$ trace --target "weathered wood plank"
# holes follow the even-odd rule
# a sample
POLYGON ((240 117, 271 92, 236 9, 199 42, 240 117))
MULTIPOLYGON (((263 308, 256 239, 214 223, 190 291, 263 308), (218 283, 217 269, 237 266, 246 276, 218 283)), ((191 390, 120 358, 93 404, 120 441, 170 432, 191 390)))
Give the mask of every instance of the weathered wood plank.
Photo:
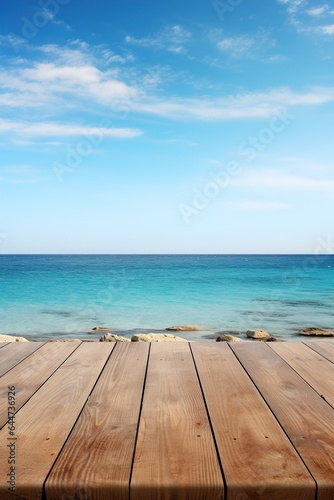
POLYGON ((264 403, 263 399, 228 345, 224 343, 199 342, 191 345, 219 452, 227 486, 227 495, 229 500, 247 499, 255 498, 259 500, 315 500, 315 482, 270 410, 264 403))
POLYGON ((43 345, 43 342, 9 342, 5 349, 0 349, 0 377, 38 349, 43 345))
POLYGON ((334 341, 325 341, 327 342, 321 341, 313 341, 311 342, 305 342, 305 345, 312 349, 320 354, 328 360, 334 363, 334 341))
POLYGON ((172 499, 184 500, 221 499, 224 494, 224 485, 209 423, 197 376, 188 343, 152 343, 148 366, 147 376, 135 455, 131 484, 131 500, 172 499))
POLYGON ((1 378, 0 387, 0 428, 8 421, 7 386, 15 386, 16 390, 16 411, 18 411, 22 406, 61 364, 79 345, 71 342, 58 343, 48 342, 41 346, 40 348, 9 371, 1 378))
POLYGON ((279 356, 267 345, 263 343, 234 343, 231 347, 247 371, 299 453, 315 479, 318 487, 318 500, 334 500, 334 410, 279 356))
POLYGON ((283 359, 326 401, 334 408, 334 365, 322 356, 302 343, 292 342, 287 343, 271 343, 270 347, 283 359))
POLYGON ((75 494, 81 493, 91 500, 128 500, 130 477, 145 375, 149 348, 149 343, 118 343, 100 377, 79 418, 46 483, 46 500, 58 500, 63 497, 70 498, 75 498, 75 494))
MULTIPOLYGON (((82 343, 74 352, 43 385, 16 415, 16 436, 17 440, 16 471, 16 489, 14 498, 34 500, 41 500, 43 484, 49 472, 72 428, 96 381, 114 345, 110 344, 93 342, 94 343, 82 343)), ((8 490, 3 480, 8 472, 7 454, 0 455, 0 500, 13 500, 13 495, 8 490)), ((8 430, 6 425, 0 432, 0 449, 5 450, 8 442, 8 430)))

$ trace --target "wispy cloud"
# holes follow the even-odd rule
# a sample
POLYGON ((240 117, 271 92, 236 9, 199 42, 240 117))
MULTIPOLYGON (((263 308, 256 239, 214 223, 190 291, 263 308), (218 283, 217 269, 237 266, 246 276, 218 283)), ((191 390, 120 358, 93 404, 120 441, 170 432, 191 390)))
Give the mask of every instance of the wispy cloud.
POLYGON ((137 137, 142 134, 142 131, 138 129, 126 128, 118 128, 96 127, 84 126, 72 124, 64 124, 48 122, 33 123, 29 122, 21 122, 6 120, 0 120, 0 133, 13 133, 20 137, 26 136, 29 137, 70 137, 93 136, 99 135, 107 138, 126 139, 137 137))
POLYGON ((27 39, 24 38, 19 36, 13 33, 8 33, 10 34, 4 35, 0 34, 0 46, 11 46, 14 50, 16 52, 21 48, 27 45, 28 45, 27 39))
POLYGON ((268 52, 268 50, 276 45, 276 41, 269 36, 269 33, 262 30, 252 35, 244 34, 231 37, 226 37, 220 38, 217 42, 217 47, 219 51, 227 54, 232 58, 237 59, 246 58, 250 59, 254 58, 262 60, 268 52))
POLYGON ((326 25, 319 28, 320 32, 321 32, 326 35, 334 35, 334 24, 330 24, 332 25, 326 25))
POLYGON ((125 43, 143 47, 149 47, 161 50, 165 50, 177 54, 187 54, 187 45, 190 41, 192 37, 192 33, 179 25, 175 25, 173 26, 168 26, 161 31, 151 35, 151 36, 140 38, 135 38, 129 35, 125 36, 125 43))
POLYGON ((307 105, 319 105, 334 101, 334 88, 319 87, 305 92, 294 92, 287 88, 281 88, 262 93, 250 93, 231 95, 225 97, 212 99, 202 98, 201 97, 184 99, 177 98, 165 100, 161 99, 153 99, 135 103, 135 110, 176 119, 194 119, 207 121, 214 120, 231 120, 249 118, 270 118, 279 108, 289 106, 291 107, 307 105))
MULTIPOLYGON (((139 114, 157 116, 173 120, 185 121, 194 120, 205 122, 247 119, 270 118, 282 107, 287 108, 292 112, 297 106, 317 106, 334 101, 334 87, 315 87, 298 91, 294 91, 287 87, 275 88, 262 92, 234 93, 217 95, 210 97, 200 89, 196 89, 188 96, 182 96, 177 92, 164 92, 164 84, 170 72, 169 68, 156 66, 142 78, 143 72, 131 66, 126 72, 119 71, 118 62, 110 67, 99 65, 95 53, 96 47, 92 48, 86 43, 79 40, 75 40, 62 47, 54 44, 35 47, 33 55, 39 54, 40 60, 18 58, 0 74, 0 102, 6 114, 1 115, 6 119, 0 120, 0 130, 4 134, 10 134, 12 141, 25 140, 41 137, 57 138, 72 137, 98 132, 90 124, 96 124, 96 116, 105 117, 122 106, 127 117, 130 112, 132 116, 139 114)), ((130 127, 113 127, 101 131, 108 138, 131 138, 139 136, 143 131, 130 127)), ((99 46, 105 57, 104 61, 116 56, 105 46, 99 46)), ((230 43, 225 40, 226 50, 229 50, 230 43)))
MULTIPOLYGON (((214 29, 207 32, 207 36, 210 41, 217 48, 220 55, 223 54, 229 58, 229 65, 232 62, 238 63, 243 59, 248 59, 266 63, 267 62, 275 63, 286 59, 284 57, 276 52, 277 42, 275 38, 273 38, 269 30, 261 29, 251 34, 244 33, 233 36, 226 36, 223 30, 214 29)), ((211 57, 207 57, 208 62, 213 59, 211 57)), ((221 61, 218 62, 221 66, 221 61)))
POLYGON ((106 108, 112 110, 114 106, 125 103, 129 111, 136 113, 152 114, 174 119, 221 120, 270 117, 279 106, 319 105, 334 101, 334 87, 318 87, 305 91, 295 92, 288 88, 272 89, 266 92, 223 95, 222 97, 209 98, 201 95, 186 98, 177 96, 161 97, 161 91, 159 87, 159 96, 154 92, 159 72, 147 75, 150 81, 143 85, 143 81, 133 86, 115 77, 112 70, 98 68, 93 63, 84 65, 67 65, 54 62, 39 62, 29 66, 25 63, 19 67, 13 67, 0 75, 0 103, 7 108, 35 108, 40 110, 41 115, 49 110, 61 109, 62 113, 69 111, 87 111, 98 106, 106 112, 106 108))
POLYGON ((62 46, 55 44, 48 44, 42 45, 33 49, 39 51, 43 54, 59 64, 74 66, 85 66, 99 63, 99 66, 106 67, 132 62, 135 60, 134 56, 129 52, 124 50, 122 54, 113 51, 105 44, 100 44, 93 46, 79 39, 72 40, 69 40, 66 46, 62 46))
POLYGON ((307 0, 278 0, 278 3, 286 5, 288 13, 294 13, 298 11, 301 7, 306 5, 307 4, 307 0))
POLYGON ((243 35, 241 36, 232 37, 224 38, 218 42, 217 46, 219 50, 223 52, 228 53, 233 57, 237 58, 242 57, 246 54, 248 54, 253 51, 256 46, 256 42, 254 37, 243 35))
POLYGON ((136 90, 123 82, 114 78, 112 73, 105 71, 101 71, 93 65, 75 66, 56 65, 55 63, 38 63, 30 67, 14 68, 0 75, 0 90, 2 90, 0 101, 3 106, 14 107, 43 107, 47 104, 54 105, 63 100, 64 109, 75 106, 75 102, 89 98, 89 101, 112 105, 124 99, 130 99, 136 94, 136 90), (68 100, 69 95, 73 95, 73 101, 68 100))
POLYGON ((40 11, 42 16, 44 16, 46 21, 59 26, 63 27, 65 30, 70 31, 71 29, 71 27, 62 20, 56 18, 56 15, 46 8, 42 8, 40 11))
POLYGON ((294 26, 297 32, 312 35, 320 35, 329 36, 334 35, 334 24, 324 24, 324 20, 331 18, 334 20, 334 9, 330 7, 327 3, 325 4, 309 7, 309 3, 308 0, 277 0, 279 4, 285 6, 290 24, 294 26))
POLYGON ((311 8, 306 10, 306 13, 311 16, 315 16, 317 17, 321 16, 326 13, 329 9, 329 8, 328 4, 327 4, 320 6, 311 8))

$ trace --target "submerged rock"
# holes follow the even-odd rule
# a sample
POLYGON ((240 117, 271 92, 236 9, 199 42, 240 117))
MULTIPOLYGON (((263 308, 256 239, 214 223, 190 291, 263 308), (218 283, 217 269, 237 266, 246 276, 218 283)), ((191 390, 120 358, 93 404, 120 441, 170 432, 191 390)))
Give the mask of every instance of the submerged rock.
POLYGON ((166 328, 167 331, 201 331, 201 329, 199 326, 193 325, 177 325, 173 326, 166 328))
POLYGON ((99 339, 100 342, 130 342, 130 339, 124 337, 109 333, 108 333, 99 339))
POLYGON ((187 340, 177 336, 170 334, 156 334, 151 333, 147 334, 136 334, 131 337, 131 341, 134 342, 188 342, 187 340))
POLYGON ((0 342, 29 342, 29 340, 23 337, 15 336, 0 334, 0 342))
POLYGON ((306 336, 315 336, 330 337, 334 337, 334 331, 332 330, 323 329, 319 328, 311 327, 309 328, 305 328, 299 331, 299 334, 306 336))
POLYGON ((109 332, 110 329, 105 327, 95 326, 97 327, 93 327, 92 330, 94 332, 109 332))
POLYGON ((248 338, 257 339, 263 339, 270 338, 270 336, 268 332, 263 330, 248 330, 246 333, 246 334, 248 338))
POLYGON ((224 335, 220 335, 216 340, 216 342, 241 342, 243 341, 239 338, 232 335, 226 334, 222 334, 224 335))

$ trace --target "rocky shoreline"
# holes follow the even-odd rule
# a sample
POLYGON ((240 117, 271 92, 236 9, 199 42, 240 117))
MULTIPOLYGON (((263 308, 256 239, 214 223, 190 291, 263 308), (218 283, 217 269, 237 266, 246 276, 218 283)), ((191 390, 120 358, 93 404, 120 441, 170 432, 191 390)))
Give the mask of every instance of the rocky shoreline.
MULTIPOLYGON (((102 326, 96 326, 91 329, 90 334, 104 334, 98 339, 87 339, 69 338, 61 339, 57 338, 48 340, 55 341, 63 341, 68 342, 79 341, 121 342, 188 342, 191 340, 169 333, 146 333, 134 334, 130 338, 113 333, 113 329, 102 326)), ((213 340, 219 342, 261 341, 266 342, 274 342, 282 340, 272 336, 265 330, 258 329, 256 330, 249 330, 245 332, 237 331, 226 331, 216 332, 212 334, 203 336, 203 340, 213 340)), ((334 330, 325 329, 314 327, 307 327, 298 331, 299 335, 303 336, 321 338, 327 338, 334 337, 334 330)), ((199 332, 204 329, 197 325, 173 325, 164 329, 168 332, 199 332)), ((0 342, 26 342, 40 340, 42 339, 30 340, 24 337, 12 335, 8 335, 0 334, 0 342)))

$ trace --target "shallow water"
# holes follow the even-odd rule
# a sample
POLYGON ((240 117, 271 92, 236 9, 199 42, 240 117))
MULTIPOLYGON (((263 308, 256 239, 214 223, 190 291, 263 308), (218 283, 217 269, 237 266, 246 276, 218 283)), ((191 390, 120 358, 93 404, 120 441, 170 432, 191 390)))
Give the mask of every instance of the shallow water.
POLYGON ((203 329, 199 332, 180 333, 189 340, 200 340, 219 331, 234 330, 241 331, 257 328, 265 329, 272 335, 285 340, 304 340, 298 334, 299 329, 306 327, 334 328, 334 255, 290 255, 92 255, 0 255, 0 333, 21 335, 31 338, 48 338, 63 337, 92 338, 91 328, 95 326, 106 326, 117 333, 129 336, 136 332, 159 332, 174 324, 198 324, 203 329))

